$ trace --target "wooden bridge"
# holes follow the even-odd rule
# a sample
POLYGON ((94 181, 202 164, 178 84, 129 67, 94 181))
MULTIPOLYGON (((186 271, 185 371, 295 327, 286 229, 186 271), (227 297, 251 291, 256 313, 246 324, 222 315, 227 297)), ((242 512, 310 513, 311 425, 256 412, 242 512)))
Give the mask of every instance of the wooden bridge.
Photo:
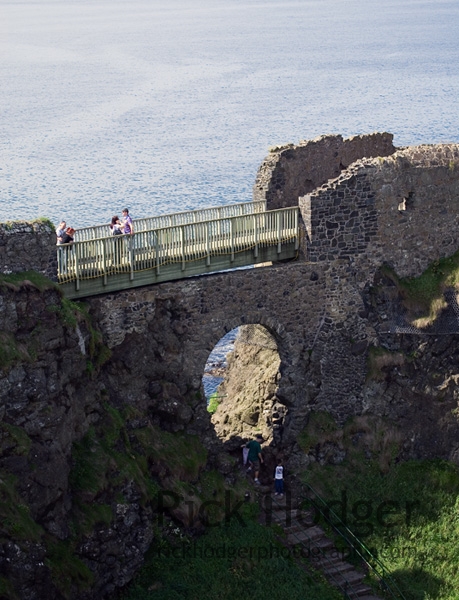
POLYGON ((267 211, 264 202, 251 202, 134 220, 134 235, 111 236, 109 226, 105 224, 76 230, 74 243, 57 246, 58 270, 58 281, 65 295, 73 299, 224 270, 294 258, 298 250, 298 207, 267 211))

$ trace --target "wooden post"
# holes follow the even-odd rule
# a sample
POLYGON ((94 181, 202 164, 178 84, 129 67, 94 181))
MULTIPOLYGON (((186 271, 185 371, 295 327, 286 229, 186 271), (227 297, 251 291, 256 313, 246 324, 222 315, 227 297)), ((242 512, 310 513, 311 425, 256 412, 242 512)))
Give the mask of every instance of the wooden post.
POLYGON ((106 244, 106 240, 102 239, 102 259, 103 279, 103 286, 107 285, 107 261, 106 244))
POLYGON ((155 242, 155 255, 156 269, 156 273, 159 274, 160 272, 159 247, 160 247, 159 243, 159 239, 162 231, 161 229, 157 231, 157 234, 155 242))
MULTIPOLYGON (((75 247, 80 247, 73 244, 71 248, 71 253, 73 258, 75 274, 76 279, 75 286, 76 290, 79 291, 80 287, 79 271, 78 266, 78 260, 77 253, 75 249, 75 247)), ((69 254, 68 251, 67 254, 69 254)), ((69 259, 68 262, 70 262, 69 259)))
POLYGON ((211 222, 208 222, 206 229, 206 254, 207 252, 206 262, 207 266, 210 266, 211 261, 210 248, 210 228, 211 222))
POLYGON ((180 270, 184 271, 186 267, 185 256, 185 245, 184 234, 184 230, 183 226, 180 226, 180 240, 181 244, 182 264, 182 269, 180 270))
POLYGON ((276 215, 277 219, 278 231, 278 238, 277 253, 280 254, 282 250, 281 235, 282 237, 282 221, 283 213, 279 212, 278 211, 276 215))
POLYGON ((130 281, 133 281, 134 277, 134 238, 135 234, 129 234, 129 248, 128 253, 129 251, 130 271, 130 281))

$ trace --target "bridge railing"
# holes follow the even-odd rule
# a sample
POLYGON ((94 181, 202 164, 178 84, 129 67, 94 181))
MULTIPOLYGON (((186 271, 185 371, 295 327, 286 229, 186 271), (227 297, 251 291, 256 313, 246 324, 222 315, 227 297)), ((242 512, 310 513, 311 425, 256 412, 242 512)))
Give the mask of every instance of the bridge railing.
POLYGON ((184 271, 188 262, 205 259, 209 265, 211 258, 225 254, 233 257, 236 253, 251 249, 256 257, 260 247, 277 246, 279 254, 285 242, 295 241, 295 248, 298 248, 298 206, 278 210, 161 228, 137 232, 132 235, 108 236, 58 246, 58 282, 63 283, 127 273, 133 278, 136 271, 155 269, 158 273, 163 265, 180 262, 184 271))
MULTIPOLYGON (((264 212, 266 209, 266 201, 256 201, 201 209, 143 218, 133 219, 134 229, 135 232, 140 232, 192 223, 215 220, 236 216, 240 216, 264 212)), ((75 241, 82 241, 96 239, 110 235, 109 223, 99 225, 76 229, 74 237, 75 241)))

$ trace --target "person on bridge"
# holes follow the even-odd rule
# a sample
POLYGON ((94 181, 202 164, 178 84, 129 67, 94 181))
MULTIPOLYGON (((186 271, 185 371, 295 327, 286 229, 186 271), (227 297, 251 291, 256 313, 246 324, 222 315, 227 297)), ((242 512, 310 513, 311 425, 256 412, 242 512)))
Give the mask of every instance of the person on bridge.
POLYGON ((111 234, 114 235, 119 235, 123 233, 122 223, 117 215, 116 215, 112 217, 110 225, 111 234))
POLYGON ((63 244, 67 244, 75 242, 74 241, 74 239, 75 229, 71 227, 67 227, 61 237, 62 241, 61 243, 63 244))
POLYGON ((126 208, 122 210, 123 218, 123 230, 124 234, 128 234, 129 235, 134 233, 134 228, 132 219, 129 214, 129 210, 126 208))
POLYGON ((63 243, 62 240, 62 236, 64 235, 66 228, 66 223, 65 221, 61 221, 59 225, 56 229, 55 231, 57 239, 57 244, 59 245, 63 243))

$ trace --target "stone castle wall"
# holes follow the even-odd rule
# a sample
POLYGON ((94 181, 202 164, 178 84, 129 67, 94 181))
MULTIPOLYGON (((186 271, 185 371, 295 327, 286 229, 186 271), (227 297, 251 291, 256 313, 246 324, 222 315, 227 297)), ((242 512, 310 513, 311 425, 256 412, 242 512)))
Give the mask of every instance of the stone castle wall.
MULTIPOLYGON (((316 165, 317 181, 338 169, 337 160, 342 165, 357 155, 380 151, 387 154, 376 158, 360 158, 339 174, 298 199, 305 232, 302 259, 292 263, 193 278, 98 297, 88 301, 109 346, 124 352, 126 339, 141 336, 140 348, 161 348, 171 336, 179 336, 179 346, 161 370, 161 377, 179 383, 183 390, 200 391, 202 373, 209 353, 225 333, 238 326, 251 323, 264 325, 275 337, 281 359, 281 379, 279 395, 290 408, 290 424, 284 435, 291 440, 312 406, 331 411, 341 421, 361 411, 364 404, 367 347, 379 343, 377 333, 364 317, 366 309, 362 291, 372 284, 380 266, 387 262, 401 276, 418 276, 431 262, 454 253, 458 248, 459 146, 455 144, 411 147, 394 151, 391 134, 375 134, 344 141, 340 136, 329 136, 289 149, 290 158, 285 158, 285 148, 277 151, 278 163, 290 161, 298 174, 304 157, 322 156, 324 164, 316 165), (155 315, 167 305, 174 307, 172 319, 161 318, 168 326, 157 329, 155 315), (318 352, 318 363, 312 359, 314 350, 318 352)), ((47 225, 16 225, 12 229, 2 228, 2 270, 34 269, 45 272, 50 256, 55 256, 54 233, 47 225)), ((286 182, 284 200, 298 187, 294 177, 286 182)), ((304 165, 305 176, 310 181, 314 170, 304 165)), ((137 399, 144 395, 136 381, 137 399)), ((150 381, 158 376, 149 373, 150 381)))
POLYGON ((5 274, 33 270, 52 277, 56 271, 57 266, 56 253, 56 237, 54 229, 49 222, 35 221, 31 222, 14 222, 4 224, 0 223, 0 272, 5 274))
POLYGON ((393 145, 393 135, 389 133, 376 133, 368 135, 362 135, 344 139, 339 135, 328 135, 319 137, 313 140, 303 141, 297 145, 291 144, 271 147, 269 154, 259 168, 253 190, 253 201, 265 200, 267 204, 268 210, 283 208, 298 205, 298 198, 307 194, 328 181, 337 177, 355 161, 364 157, 389 156, 397 150, 393 145))
POLYGON ((360 270, 365 269, 361 278, 366 281, 374 268, 386 262, 402 276, 418 276, 431 262, 454 253, 459 247, 459 144, 446 145, 409 147, 384 158, 358 160, 337 178, 326 183, 311 193, 300 198, 299 203, 307 235, 305 251, 309 262, 319 262, 346 259, 358 263, 360 270))
POLYGON ((156 306, 166 303, 173 307, 172 330, 180 333, 180 347, 168 363, 169 376, 189 390, 198 391, 205 363, 212 348, 226 332, 241 325, 253 323, 264 325, 277 341, 281 363, 278 396, 289 409, 284 431, 284 443, 292 443, 311 410, 329 410, 341 423, 353 415, 361 414, 369 404, 366 387, 368 347, 380 345, 379 333, 369 319, 365 290, 372 285, 380 267, 387 262, 401 276, 419 276, 431 262, 454 253, 459 247, 457 206, 459 179, 459 147, 455 145, 413 147, 399 150, 390 156, 358 160, 337 177, 300 199, 300 209, 305 224, 304 261, 195 278, 91 299, 90 304, 112 348, 120 348, 131 335, 145 336, 155 321, 156 306))
MULTIPOLYGON (((67 516, 71 502, 67 486, 73 446, 100 418, 106 403, 119 408, 132 407, 139 428, 153 423, 169 431, 197 434, 213 457, 222 449, 201 393, 202 374, 210 352, 225 333, 242 325, 255 324, 265 326, 276 342, 280 361, 277 398, 287 413, 282 425, 281 444, 289 458, 303 460, 338 460, 342 453, 331 441, 326 448, 301 457, 295 444, 312 411, 327 411, 341 424, 361 415, 378 417, 404 441, 397 448, 397 458, 439 457, 459 461, 459 423, 458 414, 459 347, 456 334, 440 336, 396 335, 381 326, 387 317, 387 298, 394 299, 394 282, 385 280, 379 266, 388 262, 400 275, 417 276, 433 261, 459 249, 457 204, 459 197, 459 145, 420 146, 392 152, 385 133, 372 139, 380 140, 387 156, 364 159, 366 136, 353 143, 362 145, 357 160, 344 170, 336 163, 341 148, 340 164, 346 165, 344 149, 353 147, 329 136, 313 143, 328 150, 331 163, 317 166, 317 179, 311 180, 313 169, 305 165, 305 180, 319 182, 313 191, 293 180, 272 197, 282 202, 298 201, 304 223, 303 259, 288 263, 214 274, 93 297, 85 303, 102 342, 110 348, 93 380, 88 371, 89 352, 98 337, 85 319, 75 322, 67 318, 57 290, 40 291, 26 281, 14 286, 0 283, 0 338, 5 350, 0 376, 0 468, 16 476, 20 492, 35 519, 51 534, 64 541, 68 536, 67 516), (385 350, 378 376, 368 379, 370 348, 385 350), (18 449, 21 429, 30 437, 30 448, 18 449)), ((133 512, 140 526, 128 526, 120 513, 114 526, 97 526, 101 538, 78 549, 79 555, 92 565, 99 578, 94 593, 83 598, 108 597, 116 586, 124 585, 140 563, 151 538, 150 515, 137 501, 133 490, 121 508, 133 512), (107 581, 112 569, 116 579, 107 581), (116 560, 110 548, 116 546, 116 560)), ((54 231, 46 224, 0 226, 0 271, 7 272, 32 269, 45 273, 56 251, 54 231)), ((0 559, 30 593, 20 596, 32 600, 36 590, 52 589, 50 574, 42 569, 45 551, 40 545, 18 557, 17 546, 10 542, 0 547, 0 559)), ((279 149, 279 162, 288 161, 296 168, 283 173, 300 174, 304 148, 291 148, 292 156, 287 159, 279 149)), ((366 433, 358 428, 356 440, 366 433)))

